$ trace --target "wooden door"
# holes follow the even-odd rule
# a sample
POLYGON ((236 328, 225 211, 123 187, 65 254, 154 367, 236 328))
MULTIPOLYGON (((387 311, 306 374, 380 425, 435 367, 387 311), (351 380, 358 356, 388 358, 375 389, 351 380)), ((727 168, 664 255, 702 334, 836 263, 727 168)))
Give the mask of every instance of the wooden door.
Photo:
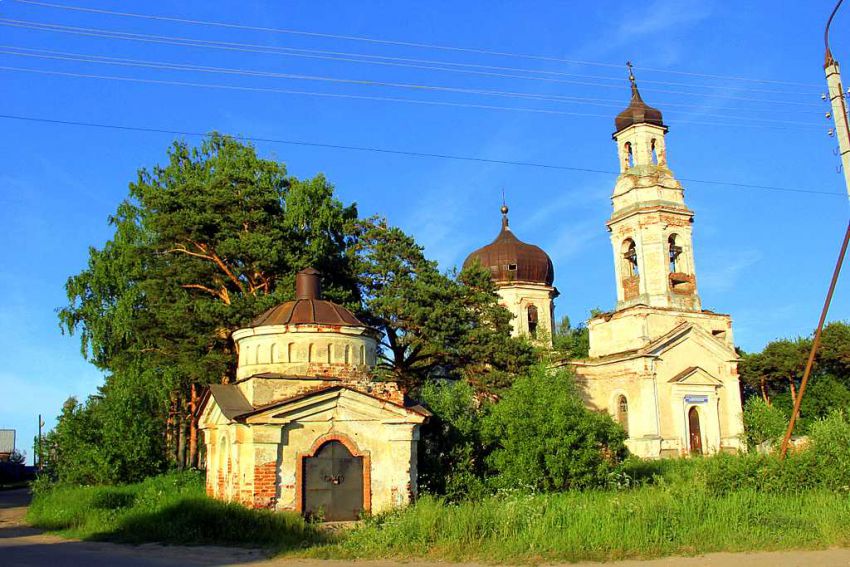
POLYGON ((363 457, 355 457, 340 441, 330 441, 322 446, 315 455, 304 459, 303 493, 304 497, 303 510, 305 515, 322 518, 326 521, 345 521, 358 519, 363 511, 363 457))
POLYGON ((690 454, 703 455, 700 422, 698 408, 692 406, 688 412, 690 454))

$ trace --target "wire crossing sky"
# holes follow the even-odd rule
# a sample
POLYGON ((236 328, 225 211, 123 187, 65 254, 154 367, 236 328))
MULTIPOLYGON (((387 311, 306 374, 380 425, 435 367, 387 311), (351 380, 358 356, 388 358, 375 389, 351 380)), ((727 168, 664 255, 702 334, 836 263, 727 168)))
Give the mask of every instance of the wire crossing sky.
MULTIPOLYGON (((372 3, 253 0, 237 3, 81 0, 1 0, 0 5, 0 129, 0 208, 7 245, 0 271, 0 328, 7 362, 0 372, 0 427, 18 427, 21 446, 29 444, 39 411, 51 421, 68 395, 91 395, 103 377, 80 357, 78 338, 60 335, 55 310, 65 302, 64 282, 86 266, 88 246, 100 247, 112 235, 108 222, 140 168, 161 164, 173 139, 196 140, 214 130, 254 143, 261 155, 285 162, 291 174, 304 177, 322 172, 335 184, 340 200, 357 203, 361 216, 380 214, 413 235, 445 270, 461 264, 468 253, 493 239, 499 231, 502 190, 510 207, 512 228, 522 240, 542 246, 554 260, 557 287, 556 316, 581 322, 592 308, 611 309, 615 301, 613 258, 606 227, 617 164, 613 120, 630 98, 625 61, 632 61, 644 100, 664 112, 669 163, 695 213, 695 264, 703 306, 733 315, 736 343, 753 351, 774 338, 807 334, 813 329, 848 213, 824 92, 822 32, 833 0, 775 4, 759 0, 742 5, 714 0, 584 3, 494 3, 486 0, 372 3)), ((839 14, 832 26, 834 56, 850 66, 850 15, 839 14)), ((850 301, 840 284, 831 312, 833 320, 850 318, 850 301)))

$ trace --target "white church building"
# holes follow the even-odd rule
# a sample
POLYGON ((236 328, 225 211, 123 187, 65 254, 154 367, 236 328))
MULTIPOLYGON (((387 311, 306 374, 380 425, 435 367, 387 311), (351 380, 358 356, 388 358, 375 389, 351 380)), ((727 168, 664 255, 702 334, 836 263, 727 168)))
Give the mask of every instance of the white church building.
MULTIPOLYGON (((590 349, 588 359, 565 363, 573 366, 589 407, 609 412, 627 430, 629 450, 638 456, 651 458, 745 450, 740 437, 743 430, 741 397, 730 316, 703 309, 698 293, 693 237, 693 213, 684 202, 684 189, 668 167, 665 135, 668 130, 660 111, 647 105, 641 98, 634 77, 630 74, 632 96, 629 106, 616 117, 614 134, 620 171, 612 193, 612 213, 606 224, 611 240, 617 295, 616 309, 589 320, 590 349)), ((477 261, 491 270, 503 303, 514 315, 514 331, 548 343, 553 330, 554 270, 549 256, 538 247, 518 240, 509 227, 506 207, 502 207, 502 228, 495 241, 469 255, 464 265, 477 261)))

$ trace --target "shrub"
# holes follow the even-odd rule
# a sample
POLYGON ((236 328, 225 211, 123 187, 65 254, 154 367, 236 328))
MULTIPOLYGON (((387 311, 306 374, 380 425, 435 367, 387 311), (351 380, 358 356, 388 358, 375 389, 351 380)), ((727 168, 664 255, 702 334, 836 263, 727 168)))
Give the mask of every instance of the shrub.
POLYGON ((550 371, 543 365, 532 369, 529 375, 519 378, 485 417, 483 433, 495 448, 487 461, 496 473, 495 485, 505 487, 522 487, 534 490, 555 490, 603 486, 625 455, 625 431, 606 414, 586 409, 577 389, 571 372, 565 369, 550 371))
POLYGON ((744 426, 745 430, 744 434, 747 445, 752 449, 766 441, 776 442, 782 436, 787 426, 788 418, 782 410, 774 405, 770 405, 761 398, 753 396, 746 401, 743 412, 744 426))
POLYGON ((850 421, 846 412, 843 410, 835 409, 828 416, 811 424, 809 434, 811 445, 808 450, 801 451, 794 459, 809 461, 809 467, 819 481, 820 486, 831 489, 850 490, 850 421))
POLYGON ((450 501, 465 498, 476 498, 484 493, 483 472, 484 466, 480 427, 480 418, 483 411, 475 397, 473 388, 466 381, 433 381, 427 383, 421 388, 420 399, 433 414, 428 423, 422 427, 420 441, 418 445, 419 453, 418 469, 420 486, 423 492, 446 496, 450 501))

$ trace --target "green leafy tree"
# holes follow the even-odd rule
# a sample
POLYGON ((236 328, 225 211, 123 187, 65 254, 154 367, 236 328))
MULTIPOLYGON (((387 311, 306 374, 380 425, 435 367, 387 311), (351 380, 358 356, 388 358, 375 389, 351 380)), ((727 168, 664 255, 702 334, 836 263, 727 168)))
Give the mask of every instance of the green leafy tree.
POLYGON ((553 349, 560 354, 568 359, 580 359, 589 357, 589 331, 586 325, 580 324, 574 327, 571 324, 569 317, 564 316, 555 328, 553 335, 553 349))
POLYGON ((770 405, 760 397, 753 396, 746 401, 743 408, 744 432, 746 443, 751 449, 767 441, 774 442, 781 438, 785 431, 788 421, 788 414, 776 405, 770 405))
POLYGON ((739 372, 741 380, 747 385, 759 392, 765 402, 770 403, 772 394, 788 390, 793 401, 796 397, 796 389, 802 377, 811 343, 809 339, 798 338, 793 340, 783 339, 771 342, 760 353, 744 355, 739 365, 739 372))
POLYGON ((445 496, 451 500, 480 496, 486 492, 483 479, 485 471, 484 449, 481 437, 481 419, 485 410, 480 399, 476 397, 474 389, 464 380, 452 381, 429 381, 422 386, 418 397, 433 414, 428 423, 422 426, 418 447, 419 455, 418 464, 419 484, 422 491, 445 496))
POLYGON ((529 374, 517 379, 484 419, 484 439, 495 446, 487 461, 496 473, 495 481, 499 486, 516 487, 547 491, 603 486, 626 454, 624 430, 606 414, 587 409, 580 395, 571 372, 566 369, 551 370, 543 366, 535 366, 529 374))
POLYGON ((356 250, 364 320, 382 332, 382 366, 385 373, 412 390, 433 376, 465 378, 481 390, 497 389, 510 381, 510 377, 533 362, 534 350, 528 343, 510 336, 510 313, 500 305, 489 272, 477 266, 458 273, 441 274, 435 262, 428 260, 413 238, 378 217, 361 222, 356 250))
POLYGON ((161 424, 173 459, 180 465, 197 463, 197 430, 192 416, 200 385, 228 380, 234 373, 234 358, 229 334, 267 307, 291 297, 295 272, 310 265, 325 273, 324 287, 333 299, 354 306, 358 300, 351 248, 357 214, 354 206, 345 206, 334 197, 333 188, 322 175, 304 181, 287 175, 284 165, 258 157, 253 147, 214 133, 195 148, 178 141, 171 146, 166 164, 141 170, 130 188, 130 194, 110 220, 116 234, 100 249, 90 249, 88 268, 67 280, 68 305, 59 312, 63 330, 80 334, 84 355, 110 374, 104 392, 104 423, 138 422, 139 414, 154 415, 161 424), (118 403, 125 392, 143 390, 147 396, 141 404, 118 403))

